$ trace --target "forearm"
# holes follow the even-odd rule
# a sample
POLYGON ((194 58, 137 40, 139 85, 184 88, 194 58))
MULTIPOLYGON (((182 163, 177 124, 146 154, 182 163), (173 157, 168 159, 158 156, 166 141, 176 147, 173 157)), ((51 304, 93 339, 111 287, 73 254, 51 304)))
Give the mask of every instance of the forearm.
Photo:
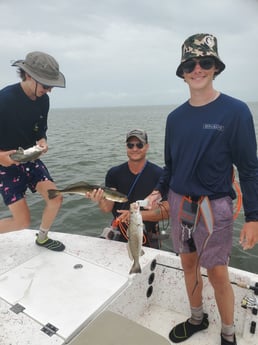
POLYGON ((143 221, 147 221, 156 222, 169 218, 169 205, 167 201, 163 201, 157 206, 159 207, 149 210, 142 210, 141 213, 143 220, 143 221))
POLYGON ((112 211, 114 204, 114 202, 103 198, 99 201, 98 200, 98 205, 101 211, 105 213, 108 213, 112 211))

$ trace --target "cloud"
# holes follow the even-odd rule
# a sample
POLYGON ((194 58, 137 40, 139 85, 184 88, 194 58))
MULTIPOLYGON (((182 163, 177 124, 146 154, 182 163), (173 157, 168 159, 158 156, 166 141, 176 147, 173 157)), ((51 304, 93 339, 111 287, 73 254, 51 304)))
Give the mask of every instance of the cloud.
POLYGON ((44 51, 54 56, 59 62, 61 71, 65 74, 67 81, 67 90, 53 89, 51 97, 52 107, 141 105, 147 104, 176 104, 188 97, 188 90, 180 79, 174 75, 180 60, 180 49, 185 38, 197 32, 209 32, 217 35, 219 46, 219 53, 227 68, 215 81, 216 88, 247 101, 257 101, 258 80, 257 76, 258 68, 257 54, 258 0, 219 0, 212 2, 203 0, 182 2, 181 0, 129 0, 78 0, 70 1, 64 0, 26 1, 26 5, 18 0, 0 1, 0 32, 1 36, 0 47, 1 51, 0 62, 0 88, 18 81, 14 68, 9 67, 12 60, 24 58, 27 52, 35 50, 44 51))

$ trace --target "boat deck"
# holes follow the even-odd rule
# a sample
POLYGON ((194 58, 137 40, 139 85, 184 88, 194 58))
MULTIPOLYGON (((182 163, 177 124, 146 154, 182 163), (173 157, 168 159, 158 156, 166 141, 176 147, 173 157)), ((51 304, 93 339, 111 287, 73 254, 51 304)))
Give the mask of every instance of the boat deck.
MULTIPOLYGON (((1 235, 0 250, 0 319, 0 345, 89 345, 152 345, 151 338, 159 345, 169 345, 168 334, 173 326, 189 317, 189 307, 186 298, 183 275, 179 258, 171 253, 145 248, 145 255, 140 259, 142 274, 128 275, 132 264, 128 256, 125 243, 111 241, 90 237, 59 233, 52 233, 51 237, 62 240, 66 246, 66 250, 61 253, 52 252, 34 245, 36 230, 24 230, 1 235)), ((183 344, 200 345, 220 345, 220 322, 211 287, 206 277, 204 277, 204 309, 209 315, 210 325, 208 329, 195 335, 183 344)), ((241 299, 251 291, 233 285, 236 298, 236 328, 238 345, 258 345, 258 329, 255 334, 250 334, 250 322, 258 322, 258 316, 252 314, 250 309, 241 309, 241 299)), ((247 272, 231 269, 230 276, 232 282, 239 282, 251 285, 258 281, 258 276, 247 272)))

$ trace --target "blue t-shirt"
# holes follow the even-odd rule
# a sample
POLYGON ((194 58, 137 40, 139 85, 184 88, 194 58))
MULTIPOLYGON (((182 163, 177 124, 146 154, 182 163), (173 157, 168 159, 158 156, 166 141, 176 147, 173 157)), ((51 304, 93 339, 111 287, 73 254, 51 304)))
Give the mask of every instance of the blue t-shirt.
MULTIPOLYGON (((118 166, 112 167, 107 173, 105 180, 105 185, 110 188, 114 188, 118 191, 128 196, 128 201, 122 204, 120 203, 115 203, 113 208, 112 213, 115 218, 120 215, 117 211, 122 209, 127 210, 129 209, 130 203, 134 202, 138 200, 142 200, 146 197, 151 193, 158 182, 163 170, 162 168, 148 161, 145 166, 139 177, 131 172, 128 166, 128 162, 122 164, 118 166)), ((157 223, 149 222, 144 222, 147 230, 149 230, 149 226, 157 223)))
POLYGON ((188 101, 169 114, 167 119, 165 137, 165 168, 157 188, 163 193, 169 188, 181 195, 199 196, 206 195, 212 197, 227 195, 232 196, 232 181, 233 165, 237 167, 243 198, 243 204, 247 220, 258 220, 258 166, 256 137, 252 115, 247 105, 243 102, 222 93, 216 100, 206 105, 197 107, 191 106, 188 101))
POLYGON ((47 124, 47 119, 49 108, 49 96, 46 94, 38 98, 34 101, 29 98, 24 92, 19 82, 18 84, 11 85, 6 87, 0 91, 0 150, 7 150, 16 149, 19 147, 26 149, 36 144, 36 141, 43 138, 46 138, 47 124))

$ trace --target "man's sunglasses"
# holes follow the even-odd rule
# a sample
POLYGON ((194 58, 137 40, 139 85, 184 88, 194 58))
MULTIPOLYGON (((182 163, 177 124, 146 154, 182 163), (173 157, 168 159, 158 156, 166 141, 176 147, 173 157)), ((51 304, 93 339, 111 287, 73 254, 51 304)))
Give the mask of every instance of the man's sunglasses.
POLYGON ((41 84, 43 88, 43 89, 48 90, 53 88, 53 86, 50 86, 41 84))
POLYGON ((127 145, 128 149, 132 149, 136 146, 138 149, 142 149, 144 146, 145 145, 141 142, 136 143, 132 143, 128 142, 127 145))
POLYGON ((198 63, 202 69, 208 70, 212 68, 215 64, 215 62, 214 58, 210 57, 205 57, 195 60, 189 60, 183 63, 182 65, 182 69, 183 73, 191 73, 195 68, 197 64, 198 63))

